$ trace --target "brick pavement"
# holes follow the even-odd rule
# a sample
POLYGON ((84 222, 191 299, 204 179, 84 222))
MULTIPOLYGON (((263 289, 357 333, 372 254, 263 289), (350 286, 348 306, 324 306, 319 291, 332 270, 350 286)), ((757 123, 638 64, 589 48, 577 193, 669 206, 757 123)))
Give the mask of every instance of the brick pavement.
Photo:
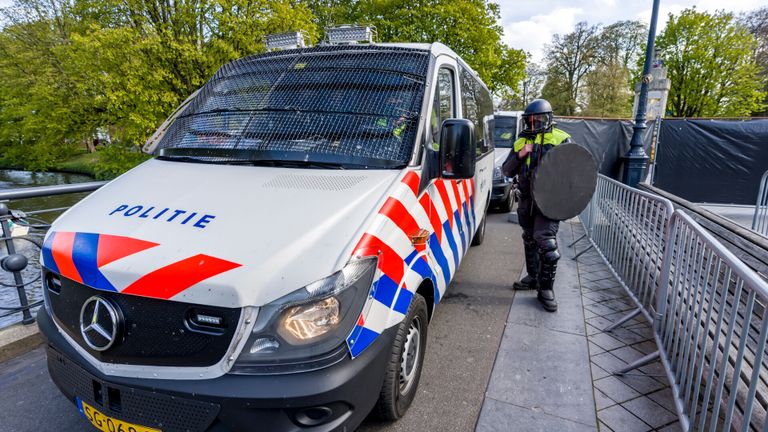
POLYGON ((602 330, 636 307, 596 251, 589 250, 574 261, 575 251, 584 249, 589 242, 582 240, 574 250, 566 247, 584 232, 578 221, 562 222, 558 239, 563 256, 560 263, 555 287, 560 307, 556 314, 547 314, 538 304, 533 291, 516 292, 477 426, 476 431, 525 431, 546 430, 630 432, 680 430, 668 381, 660 361, 654 362, 624 376, 613 375, 614 371, 639 358, 656 350, 651 326, 641 314, 610 333, 602 330))

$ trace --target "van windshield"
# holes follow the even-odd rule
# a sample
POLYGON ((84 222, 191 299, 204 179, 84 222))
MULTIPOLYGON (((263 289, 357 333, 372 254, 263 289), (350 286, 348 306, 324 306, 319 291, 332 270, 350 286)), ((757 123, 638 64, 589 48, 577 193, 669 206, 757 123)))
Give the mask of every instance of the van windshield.
POLYGON ((505 148, 510 148, 512 147, 517 136, 517 117, 494 117, 494 142, 496 147, 505 148))
POLYGON ((244 58, 223 66, 173 122, 159 143, 156 155, 168 159, 196 160, 215 163, 266 162, 317 162, 314 167, 334 164, 357 167, 386 168, 402 167, 410 160, 415 141, 429 60, 429 51, 377 46, 325 46, 271 53, 244 58))

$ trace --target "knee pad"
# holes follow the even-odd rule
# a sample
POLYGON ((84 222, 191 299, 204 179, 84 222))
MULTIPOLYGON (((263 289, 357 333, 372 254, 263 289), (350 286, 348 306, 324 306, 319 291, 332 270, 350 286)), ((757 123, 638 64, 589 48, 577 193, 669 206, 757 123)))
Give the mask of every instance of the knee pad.
POLYGON ((550 263, 556 262, 560 259, 560 255, 558 251, 557 241, 553 238, 552 238, 542 240, 539 244, 540 253, 543 261, 550 263))
POLYGON ((525 244, 530 244, 535 242, 535 240, 532 233, 524 230, 522 234, 522 238, 525 244))

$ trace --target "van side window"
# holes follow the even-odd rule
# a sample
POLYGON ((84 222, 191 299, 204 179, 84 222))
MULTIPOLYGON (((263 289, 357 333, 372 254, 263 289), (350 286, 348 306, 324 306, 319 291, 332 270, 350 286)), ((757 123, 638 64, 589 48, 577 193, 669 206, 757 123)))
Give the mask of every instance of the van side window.
POLYGON ((440 135, 442 122, 447 119, 455 117, 454 100, 454 83, 453 72, 449 69, 444 67, 439 69, 433 100, 433 107, 430 120, 430 133, 432 141, 432 148, 435 150, 439 149, 440 135))
POLYGON ((483 139, 481 139, 480 145, 482 149, 481 153, 484 154, 493 150, 495 146, 494 139, 492 122, 493 114, 493 106, 492 97, 490 93, 480 81, 475 80, 475 93, 479 114, 479 118, 482 122, 480 128, 483 132, 483 139))
POLYGON ((460 79, 461 83, 462 105, 463 111, 463 118, 471 121, 475 127, 476 152, 479 157, 483 153, 483 143, 484 129, 482 121, 482 116, 479 110, 478 104, 476 79, 470 71, 461 66, 461 75, 460 79))

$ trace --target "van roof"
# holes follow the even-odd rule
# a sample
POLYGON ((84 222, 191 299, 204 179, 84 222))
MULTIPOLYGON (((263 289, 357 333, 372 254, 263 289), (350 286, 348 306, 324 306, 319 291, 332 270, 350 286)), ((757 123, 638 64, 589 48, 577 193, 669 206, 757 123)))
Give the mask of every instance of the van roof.
MULTIPOLYGON (((370 46, 381 46, 403 48, 417 50, 429 51, 432 56, 446 55, 455 59, 458 63, 469 71, 475 76, 479 78, 479 74, 454 51, 449 47, 442 43, 438 42, 434 42, 432 43, 378 43, 370 46)), ((485 85, 487 90, 487 86, 483 81, 483 85, 485 85)))
POLYGON ((496 117, 517 117, 522 115, 523 111, 498 111, 494 113, 495 118, 496 117))
MULTIPOLYGON (((378 47, 403 49, 408 50, 427 51, 433 56, 446 55, 455 59, 465 68, 471 72, 475 77, 480 75, 469 65, 454 51, 444 44, 439 42, 427 43, 414 43, 398 42, 396 43, 386 43, 342 45, 317 45, 310 47, 293 49, 277 52, 287 54, 300 50, 306 52, 310 52, 315 49, 338 46, 339 47, 354 47, 361 50, 370 49, 374 49, 378 47)), ((258 55, 265 55, 263 54, 255 54, 258 55)))

